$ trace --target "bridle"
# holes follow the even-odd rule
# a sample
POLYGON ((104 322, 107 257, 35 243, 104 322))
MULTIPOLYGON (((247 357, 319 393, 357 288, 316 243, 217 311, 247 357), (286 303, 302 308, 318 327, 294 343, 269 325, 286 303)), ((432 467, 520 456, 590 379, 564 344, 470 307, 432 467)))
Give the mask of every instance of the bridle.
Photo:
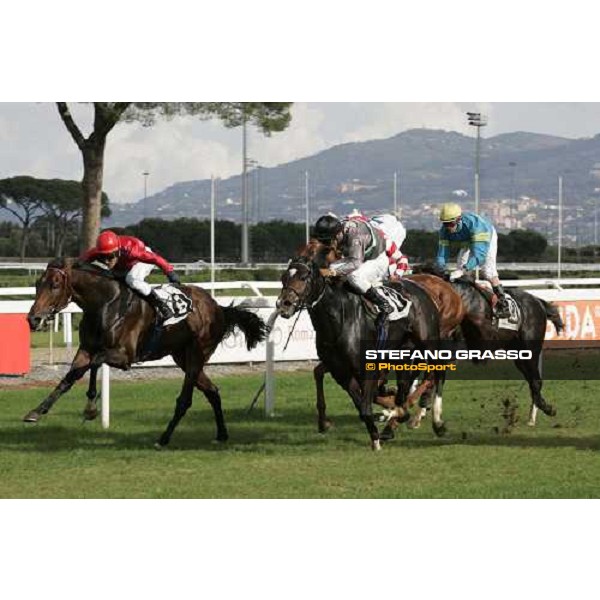
POLYGON ((51 321, 59 311, 69 305, 73 295, 73 291, 68 273, 63 269, 59 267, 51 266, 46 268, 46 272, 54 271, 59 273, 64 279, 64 287, 65 291, 68 295, 65 303, 62 307, 55 304, 48 307, 48 317, 51 321))
MULTIPOLYGON (((312 290, 315 283, 314 269, 312 268, 313 262, 309 259, 305 259, 304 261, 300 260, 291 261, 288 266, 286 274, 292 269, 300 270, 304 270, 309 274, 304 280, 307 286, 312 290)), ((282 291, 292 292, 297 298, 299 302, 299 310, 301 311, 305 308, 312 309, 320 302, 324 295, 326 287, 324 283, 318 294, 316 299, 312 302, 302 297, 294 288, 289 285, 284 285, 282 291)))

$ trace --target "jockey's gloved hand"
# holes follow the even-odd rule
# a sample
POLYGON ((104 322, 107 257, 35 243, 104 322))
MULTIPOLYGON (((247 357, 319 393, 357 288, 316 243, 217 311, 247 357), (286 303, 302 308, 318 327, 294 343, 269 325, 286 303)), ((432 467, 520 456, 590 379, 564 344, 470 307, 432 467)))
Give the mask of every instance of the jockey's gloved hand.
POLYGON ((464 275, 464 271, 461 269, 456 269, 450 273, 449 278, 450 282, 453 282, 460 278, 464 275))
POLYGON ((181 285, 180 279, 179 278, 177 274, 173 271, 172 271, 167 274, 167 277, 170 283, 174 285, 181 285))

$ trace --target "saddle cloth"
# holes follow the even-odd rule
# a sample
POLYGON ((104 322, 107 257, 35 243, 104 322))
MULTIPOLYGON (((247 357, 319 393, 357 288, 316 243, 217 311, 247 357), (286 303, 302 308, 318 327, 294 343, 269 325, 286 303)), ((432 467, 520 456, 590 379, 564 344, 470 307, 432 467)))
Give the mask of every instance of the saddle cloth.
MULTIPOLYGON (((390 287, 384 286, 378 289, 383 292, 391 306, 394 308, 394 312, 388 315, 388 321, 395 321, 406 317, 408 314, 412 305, 412 302, 403 296, 400 291, 390 287)), ((363 301, 367 307, 375 316, 379 315, 379 309, 371 303, 363 298, 363 301)))
MULTIPOLYGON (((516 331, 520 329, 522 322, 522 312, 517 302, 509 293, 505 291, 505 295, 510 311, 510 315, 508 318, 500 319, 496 318, 494 313, 493 320, 493 325, 499 329, 506 329, 516 331)), ((497 298, 491 289, 491 286, 486 282, 480 282, 473 285, 484 295, 484 296, 494 311, 497 303, 497 298)))
POLYGON ((497 321, 496 326, 499 329, 506 329, 516 331, 520 329, 522 322, 522 312, 518 304, 510 294, 505 292, 505 296, 510 310, 510 317, 503 319, 499 319, 495 318, 494 320, 497 321))
POLYGON ((192 301, 190 297, 185 294, 182 290, 169 284, 164 284, 154 289, 157 295, 166 302, 174 313, 174 317, 164 322, 163 325, 173 325, 183 320, 192 310, 192 301))

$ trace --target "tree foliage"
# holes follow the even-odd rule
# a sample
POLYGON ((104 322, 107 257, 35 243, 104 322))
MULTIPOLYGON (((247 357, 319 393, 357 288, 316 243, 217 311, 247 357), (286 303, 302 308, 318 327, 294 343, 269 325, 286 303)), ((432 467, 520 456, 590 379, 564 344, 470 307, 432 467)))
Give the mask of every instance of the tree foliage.
POLYGON ((438 248, 438 240, 439 236, 437 231, 413 230, 408 230, 406 239, 402 247, 403 253, 407 255, 411 263, 424 262, 428 262, 433 260, 437 254, 438 248))
MULTIPOLYGON (((210 222, 187 218, 165 221, 158 219, 146 219, 139 223, 116 231, 141 238, 147 244, 170 260, 177 262, 190 262, 201 260, 208 262, 210 258, 210 222)), ((252 262, 286 262, 304 241, 305 231, 303 224, 275 221, 251 226, 250 233, 252 262)), ((241 226, 229 221, 215 221, 215 252, 218 262, 241 262, 241 226)))
POLYGON ((124 120, 128 122, 137 121, 146 126, 151 126, 159 119, 163 118, 168 119, 184 116, 193 116, 203 119, 219 118, 227 128, 231 128, 241 126, 246 122, 254 125, 266 135, 284 130, 289 124, 291 119, 290 108, 292 103, 286 102, 230 102, 228 103, 131 103, 124 115, 124 120))
POLYGON ((86 249, 92 246, 100 228, 104 157, 107 137, 116 124, 122 121, 132 122, 136 121, 150 127, 158 118, 172 118, 186 115, 195 116, 203 119, 218 118, 228 127, 235 127, 245 123, 255 124, 264 134, 284 130, 291 120, 290 109, 291 103, 142 103, 125 102, 117 103, 93 102, 94 116, 92 131, 86 138, 74 119, 66 102, 58 102, 57 106, 60 117, 82 154, 84 169, 82 184, 84 195, 82 229, 82 246, 86 249))
MULTIPOLYGON (((79 222, 82 214, 83 194, 80 182, 60 179, 40 179, 27 176, 19 176, 0 180, 0 207, 14 215, 22 225, 20 240, 20 255, 23 260, 26 253, 32 229, 37 223, 44 222, 48 232, 48 250, 55 256, 61 256, 65 239, 70 227, 79 222)), ((103 193, 101 215, 105 217, 110 215, 109 201, 107 196, 103 193)))
POLYGON ((546 250, 548 244, 546 238, 541 234, 532 230, 514 230, 506 234, 499 234, 498 247, 498 255, 501 260, 519 262, 530 262, 540 260, 543 256, 546 250))

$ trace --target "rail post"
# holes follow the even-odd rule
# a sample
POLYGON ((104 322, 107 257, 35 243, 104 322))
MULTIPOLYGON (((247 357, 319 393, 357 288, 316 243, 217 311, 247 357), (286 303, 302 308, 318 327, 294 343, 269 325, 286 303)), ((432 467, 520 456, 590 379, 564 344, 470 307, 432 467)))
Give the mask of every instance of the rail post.
POLYGON ((110 373, 108 364, 103 364, 101 368, 101 420, 103 429, 108 429, 110 424, 110 373))

